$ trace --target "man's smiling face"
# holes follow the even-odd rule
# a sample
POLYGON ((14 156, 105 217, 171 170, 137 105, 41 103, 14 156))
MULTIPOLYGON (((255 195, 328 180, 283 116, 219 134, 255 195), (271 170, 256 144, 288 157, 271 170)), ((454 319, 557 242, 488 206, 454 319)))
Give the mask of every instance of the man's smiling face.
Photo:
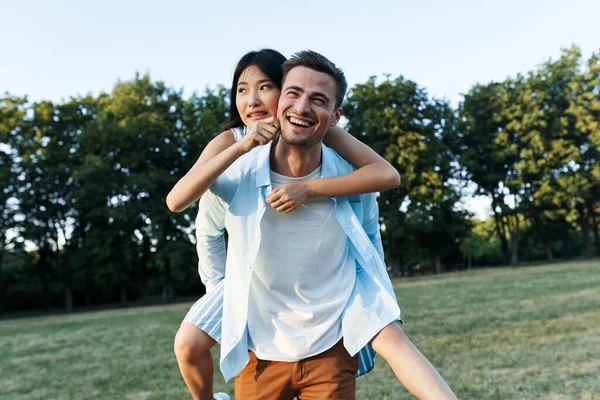
POLYGON ((335 103, 336 85, 334 79, 330 75, 302 66, 298 66, 290 70, 284 80, 278 107, 278 116, 281 126, 282 138, 289 146, 312 147, 321 142, 329 127, 335 126, 341 116, 342 108, 335 109, 335 103))

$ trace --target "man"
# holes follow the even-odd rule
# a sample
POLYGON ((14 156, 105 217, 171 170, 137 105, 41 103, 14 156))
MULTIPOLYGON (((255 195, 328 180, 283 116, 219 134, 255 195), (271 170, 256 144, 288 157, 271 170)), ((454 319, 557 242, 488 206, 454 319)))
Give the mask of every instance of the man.
POLYGON ((256 148, 242 157, 214 182, 201 201, 203 231, 216 237, 226 228, 229 234, 221 333, 221 370, 226 379, 236 376, 236 397, 241 398, 304 398, 353 399, 355 395, 355 375, 361 361, 364 372, 372 365, 372 352, 367 345, 371 339, 389 323, 399 318, 400 311, 385 268, 379 230, 377 205, 373 194, 317 199, 291 214, 279 213, 265 203, 271 188, 294 179, 336 176, 352 171, 353 167, 333 151, 321 144, 328 127, 337 125, 342 112, 340 107, 347 85, 342 72, 323 56, 308 50, 297 54, 284 64, 284 77, 278 111, 282 139, 277 142, 256 148), (361 360, 351 356, 361 351, 361 360))

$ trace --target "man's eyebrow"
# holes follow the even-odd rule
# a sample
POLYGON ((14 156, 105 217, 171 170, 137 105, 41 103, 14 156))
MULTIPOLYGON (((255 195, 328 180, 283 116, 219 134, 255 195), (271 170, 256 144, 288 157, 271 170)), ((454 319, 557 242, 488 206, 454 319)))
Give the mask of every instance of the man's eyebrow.
POLYGON ((321 92, 312 92, 311 95, 311 97, 322 97, 327 101, 325 102, 330 102, 330 98, 325 93, 321 92))
POLYGON ((302 87, 291 85, 293 86, 289 86, 285 88, 285 90, 289 90, 290 89, 301 92, 303 93, 304 91, 305 90, 301 88, 302 87))
MULTIPOLYGON (((266 78, 258 81, 257 83, 261 84, 262 83, 268 83, 272 82, 272 80, 268 78, 266 78)), ((238 86, 246 84, 248 84, 247 82, 243 81, 239 81, 237 85, 238 86)))
MULTIPOLYGON (((322 97, 328 102, 330 102, 331 101, 328 95, 322 92, 311 92, 310 95, 310 97, 322 97)), ((299 92, 304 93, 304 89, 303 89, 300 87, 292 85, 285 88, 285 90, 287 90, 291 89, 299 92)))

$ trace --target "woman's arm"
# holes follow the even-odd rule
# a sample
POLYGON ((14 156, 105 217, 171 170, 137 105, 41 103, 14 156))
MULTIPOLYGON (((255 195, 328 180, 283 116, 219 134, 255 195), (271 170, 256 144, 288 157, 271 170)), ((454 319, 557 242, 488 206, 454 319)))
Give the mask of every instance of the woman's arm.
POLYGON ((257 146, 266 144, 274 138, 278 129, 278 124, 271 119, 260 122, 237 143, 231 130, 222 133, 209 142, 197 161, 184 177, 180 179, 167 196, 166 201, 168 208, 174 212, 182 212, 199 199, 218 177, 241 156, 257 146))
MULTIPOLYGON (((222 159, 224 151, 229 150, 229 157, 225 157, 226 160, 222 160, 221 164, 225 165, 228 158, 237 158, 231 148, 236 142, 231 129, 219 134, 208 143, 195 163, 185 176, 181 178, 168 194, 166 200, 168 208, 173 212, 180 212, 185 210, 202 196, 202 195, 220 174, 218 173, 213 177, 207 176, 205 165, 220 155, 222 159)), ((232 160, 229 165, 234 161, 232 160)), ((226 165, 223 172, 227 167, 226 165)), ((211 163, 215 166, 215 163, 211 163)))
POLYGON ((301 182, 291 182, 280 186, 273 190, 267 200, 276 211, 288 212, 298 207, 309 197, 322 196, 336 196, 341 195, 374 192, 396 188, 400 185, 400 176, 396 169, 369 147, 342 129, 336 126, 328 131, 324 139, 324 143, 335 150, 358 169, 348 174, 336 177, 309 180, 301 182))

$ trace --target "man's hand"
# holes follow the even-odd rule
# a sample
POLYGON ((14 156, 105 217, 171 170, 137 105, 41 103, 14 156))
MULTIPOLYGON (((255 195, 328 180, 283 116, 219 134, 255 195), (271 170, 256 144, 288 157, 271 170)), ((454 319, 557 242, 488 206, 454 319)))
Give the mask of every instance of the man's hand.
POLYGON ((254 127, 250 128, 248 132, 240 142, 244 152, 248 152, 258 146, 264 145, 275 139, 276 136, 279 130, 279 121, 274 117, 270 117, 257 123, 254 127))
POLYGON ((311 195, 309 189, 305 182, 294 182, 292 181, 281 185, 274 189, 267 198, 266 202, 279 212, 288 213, 301 206, 308 207, 303 204, 311 195))

